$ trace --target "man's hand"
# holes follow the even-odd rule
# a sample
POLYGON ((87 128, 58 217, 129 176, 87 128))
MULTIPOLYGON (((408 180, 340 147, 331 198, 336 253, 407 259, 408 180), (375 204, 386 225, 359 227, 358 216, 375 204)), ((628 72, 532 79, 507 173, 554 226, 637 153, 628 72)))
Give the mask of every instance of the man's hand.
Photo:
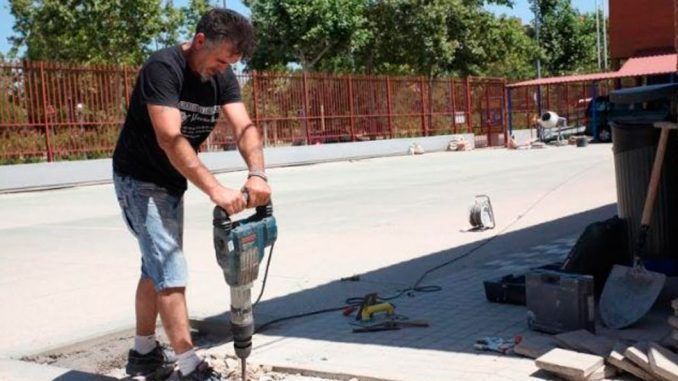
POLYGON ((252 208, 254 207, 268 204, 269 200, 270 200, 271 190, 267 182, 261 178, 256 176, 251 176, 247 181, 244 187, 247 191, 249 196, 247 207, 252 208))
MULTIPOLYGON (((212 202, 225 210, 229 216, 237 214, 246 208, 246 202, 241 191, 231 189, 219 185, 212 190, 209 194, 212 202)), ((251 201, 251 194, 250 199, 251 201)))

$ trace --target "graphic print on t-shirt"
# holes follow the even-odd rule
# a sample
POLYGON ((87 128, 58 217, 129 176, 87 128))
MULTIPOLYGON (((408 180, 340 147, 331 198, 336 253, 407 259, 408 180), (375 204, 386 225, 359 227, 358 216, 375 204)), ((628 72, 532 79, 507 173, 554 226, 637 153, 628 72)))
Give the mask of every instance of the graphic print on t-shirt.
POLYGON ((193 144, 198 144, 208 136, 212 130, 219 115, 219 106, 210 106, 208 107, 185 101, 180 101, 178 105, 181 113, 182 124, 181 127, 181 133, 193 144))

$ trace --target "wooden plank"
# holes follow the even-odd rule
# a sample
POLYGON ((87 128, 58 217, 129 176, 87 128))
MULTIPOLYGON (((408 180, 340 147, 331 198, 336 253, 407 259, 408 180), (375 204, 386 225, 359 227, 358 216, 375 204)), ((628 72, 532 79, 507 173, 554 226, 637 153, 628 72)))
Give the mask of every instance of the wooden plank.
POLYGON ((610 364, 639 378, 644 381, 655 381, 656 378, 625 357, 624 353, 631 344, 621 340, 616 342, 614 347, 610 354, 606 359, 610 364))
POLYGON ((534 336, 530 337, 525 337, 514 349, 515 353, 530 358, 537 359, 551 350, 557 347, 555 340, 550 336, 534 336))
POLYGON ((577 352, 559 348, 555 348, 537 359, 535 363, 538 368, 560 375, 584 379, 602 367, 604 362, 602 357, 594 355, 577 352))
POLYGON ((613 339, 603 336, 597 336, 586 330, 582 329, 582 330, 573 331, 560 334, 554 336, 554 339, 565 348, 569 348, 578 351, 597 355, 603 357, 607 357, 613 349, 615 342, 613 339))
POLYGON ((665 379, 671 381, 678 381, 678 355, 671 351, 655 343, 650 343, 648 353, 649 362, 654 373, 659 375, 665 379))

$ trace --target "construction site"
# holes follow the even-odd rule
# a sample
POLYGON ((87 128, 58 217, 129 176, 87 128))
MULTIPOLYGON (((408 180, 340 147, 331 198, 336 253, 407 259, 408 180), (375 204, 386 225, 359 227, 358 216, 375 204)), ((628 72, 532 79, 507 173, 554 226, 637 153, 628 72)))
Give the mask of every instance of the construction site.
MULTIPOLYGON (((200 148, 200 160, 221 184, 236 187, 253 177, 263 177, 272 189, 270 202, 231 216, 189 181, 183 199, 183 237, 179 238, 188 267, 186 295, 190 336, 197 352, 228 380, 353 381, 428 381, 617 380, 678 381, 678 131, 678 1, 609 0, 610 68, 601 72, 515 81, 492 77, 420 77, 251 72, 237 74, 244 102, 262 139, 267 171, 254 174, 238 151, 240 139, 224 117, 200 148)), ((22 61, 0 64, 0 85, 11 89, 0 94, 0 137, 0 306, 0 381, 184 380, 184 374, 172 364, 165 374, 130 375, 127 352, 136 345, 135 294, 139 283, 140 249, 112 178, 112 155, 121 125, 121 112, 133 102, 136 68, 22 61)), ((169 343, 168 335, 158 319, 158 342, 169 343)))

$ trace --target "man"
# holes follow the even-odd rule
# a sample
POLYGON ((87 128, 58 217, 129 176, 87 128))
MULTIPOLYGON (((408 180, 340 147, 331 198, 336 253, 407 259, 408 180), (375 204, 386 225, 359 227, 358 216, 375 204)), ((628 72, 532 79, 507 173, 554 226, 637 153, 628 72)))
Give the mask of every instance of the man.
POLYGON ((142 256, 141 275, 136 294, 136 334, 134 348, 129 353, 127 372, 131 375, 149 374, 166 376, 174 356, 160 346, 155 337, 156 319, 159 314, 177 361, 181 380, 221 380, 220 376, 196 354, 190 336, 185 297, 187 277, 186 263, 182 250, 183 220, 183 194, 187 187, 187 179, 209 196, 211 200, 232 215, 246 208, 267 204, 271 193, 264 170, 262 142, 258 131, 252 123, 242 102, 239 85, 230 66, 254 51, 253 26, 241 15, 230 10, 214 9, 202 16, 191 42, 157 51, 146 61, 139 74, 130 102, 128 113, 113 156, 114 178, 116 194, 129 229, 138 240, 142 256), (249 169, 249 174, 243 190, 250 196, 246 200, 240 190, 223 187, 197 157, 196 151, 213 129, 221 111, 232 127, 238 148, 249 169))

